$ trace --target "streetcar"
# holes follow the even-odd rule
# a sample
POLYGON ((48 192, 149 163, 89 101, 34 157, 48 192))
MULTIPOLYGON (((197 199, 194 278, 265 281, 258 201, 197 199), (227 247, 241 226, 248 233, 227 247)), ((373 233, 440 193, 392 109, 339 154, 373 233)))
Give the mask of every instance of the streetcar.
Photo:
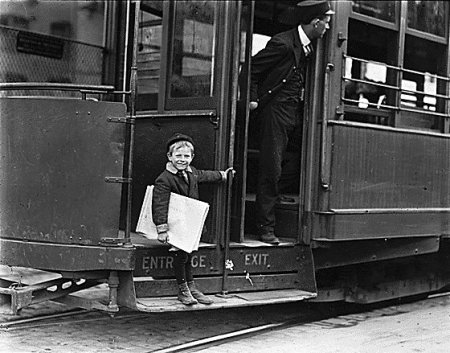
POLYGON ((31 285, 1 279, 0 295, 14 313, 31 304, 51 299, 112 312, 124 307, 148 312, 220 308, 302 301, 339 301, 367 303, 437 292, 450 285, 450 68, 449 3, 445 1, 329 1, 334 11, 330 29, 316 45, 307 73, 302 136, 298 152, 292 156, 298 165, 295 185, 285 192, 291 201, 277 203, 275 232, 282 242, 277 246, 263 243, 255 236, 255 178, 258 171, 258 122, 249 111, 249 73, 252 57, 275 34, 297 26, 293 10, 301 0, 215 1, 211 0, 123 1, 28 1, 0 2, 0 126, 1 130, 0 225, 1 264, 42 270, 58 274, 58 278, 31 285), (236 169, 236 175, 224 185, 200 186, 200 199, 210 204, 205 233, 191 261, 198 286, 214 299, 213 305, 186 307, 176 301, 176 286, 172 270, 173 259, 166 246, 135 231, 145 192, 166 165, 165 141, 177 131, 191 136, 196 142, 195 167, 203 169, 236 169), (109 289, 108 303, 82 300, 75 292, 105 282, 109 289))

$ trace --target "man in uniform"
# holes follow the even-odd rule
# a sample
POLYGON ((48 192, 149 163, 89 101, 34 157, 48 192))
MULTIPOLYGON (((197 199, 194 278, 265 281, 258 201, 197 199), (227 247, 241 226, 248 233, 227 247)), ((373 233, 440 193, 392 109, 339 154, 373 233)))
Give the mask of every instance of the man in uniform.
POLYGON ((289 140, 301 140, 302 116, 306 66, 313 49, 312 45, 315 40, 322 37, 328 28, 333 12, 328 1, 320 0, 305 0, 297 3, 296 10, 298 17, 298 26, 288 31, 277 34, 270 39, 266 46, 252 58, 250 94, 250 110, 258 109, 257 116, 261 129, 259 169, 257 184, 256 204, 257 214, 257 229, 262 241, 273 244, 278 244, 280 239, 274 234, 275 222, 275 206, 279 198, 279 182, 281 177, 282 163, 289 140))

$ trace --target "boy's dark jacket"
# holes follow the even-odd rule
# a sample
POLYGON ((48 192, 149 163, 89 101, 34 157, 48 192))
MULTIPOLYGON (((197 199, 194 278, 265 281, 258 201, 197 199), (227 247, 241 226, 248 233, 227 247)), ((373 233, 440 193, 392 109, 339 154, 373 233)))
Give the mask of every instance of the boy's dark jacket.
POLYGON ((152 205, 152 213, 153 221, 157 227, 160 225, 167 224, 168 208, 169 204, 170 194, 172 192, 195 199, 199 199, 198 184, 202 183, 220 182, 224 180, 223 175, 220 171, 206 170, 199 170, 191 166, 187 170, 189 185, 181 175, 176 174, 176 170, 174 170, 169 167, 161 173, 155 181, 154 185, 152 205))

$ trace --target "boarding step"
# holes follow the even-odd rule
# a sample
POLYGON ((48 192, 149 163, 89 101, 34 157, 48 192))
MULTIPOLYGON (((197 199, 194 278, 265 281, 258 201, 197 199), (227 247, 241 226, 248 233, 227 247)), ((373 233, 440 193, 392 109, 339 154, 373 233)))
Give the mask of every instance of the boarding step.
POLYGON ((213 301, 212 305, 195 304, 197 305, 188 306, 181 304, 176 297, 144 298, 138 298, 136 305, 137 310, 145 312, 159 312, 182 311, 195 311, 200 310, 223 309, 236 307, 251 306, 288 303, 301 301, 315 298, 316 293, 309 292, 295 289, 288 289, 284 290, 277 290, 253 292, 248 292, 234 293, 226 295, 208 295, 213 301))
MULTIPOLYGON (((229 275, 226 280, 226 287, 223 287, 223 277, 219 275, 215 276, 201 277, 195 277, 195 281, 199 289, 206 294, 214 294, 223 292, 223 288, 232 293, 250 292, 276 290, 301 289, 307 291, 315 291, 313 279, 308 276, 302 275, 297 272, 270 274, 252 274, 248 272, 236 275, 229 275)), ((171 278, 163 279, 155 279, 151 277, 134 277, 133 280, 136 298, 175 296, 178 290, 175 279, 171 278)))

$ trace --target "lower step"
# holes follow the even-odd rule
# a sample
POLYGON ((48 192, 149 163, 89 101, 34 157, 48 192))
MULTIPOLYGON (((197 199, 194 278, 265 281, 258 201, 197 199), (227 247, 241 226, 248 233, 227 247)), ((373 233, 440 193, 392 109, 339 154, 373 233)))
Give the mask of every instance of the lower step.
MULTIPOLYGON (((274 290, 299 289, 314 292, 316 287, 312 286, 305 286, 311 282, 311 279, 300 279, 298 273, 285 273, 283 274, 276 274, 254 275, 249 274, 241 275, 235 275, 227 277, 226 288, 227 292, 250 292, 274 290)), ((177 287, 175 279, 154 279, 147 277, 134 277, 134 285, 137 298, 148 297, 172 296, 177 294, 177 287)), ((222 276, 215 277, 196 277, 195 281, 200 290, 205 293, 210 294, 222 293, 223 289, 222 276)))
POLYGON ((277 304, 301 301, 309 299, 315 298, 316 293, 308 292, 295 289, 289 289, 285 290, 277 290, 253 292, 248 292, 234 293, 227 295, 208 295, 214 302, 210 305, 205 305, 199 304, 188 306, 181 304, 176 297, 142 298, 137 298, 137 310, 147 312, 189 311, 231 308, 235 307, 252 306, 272 304, 277 304))

